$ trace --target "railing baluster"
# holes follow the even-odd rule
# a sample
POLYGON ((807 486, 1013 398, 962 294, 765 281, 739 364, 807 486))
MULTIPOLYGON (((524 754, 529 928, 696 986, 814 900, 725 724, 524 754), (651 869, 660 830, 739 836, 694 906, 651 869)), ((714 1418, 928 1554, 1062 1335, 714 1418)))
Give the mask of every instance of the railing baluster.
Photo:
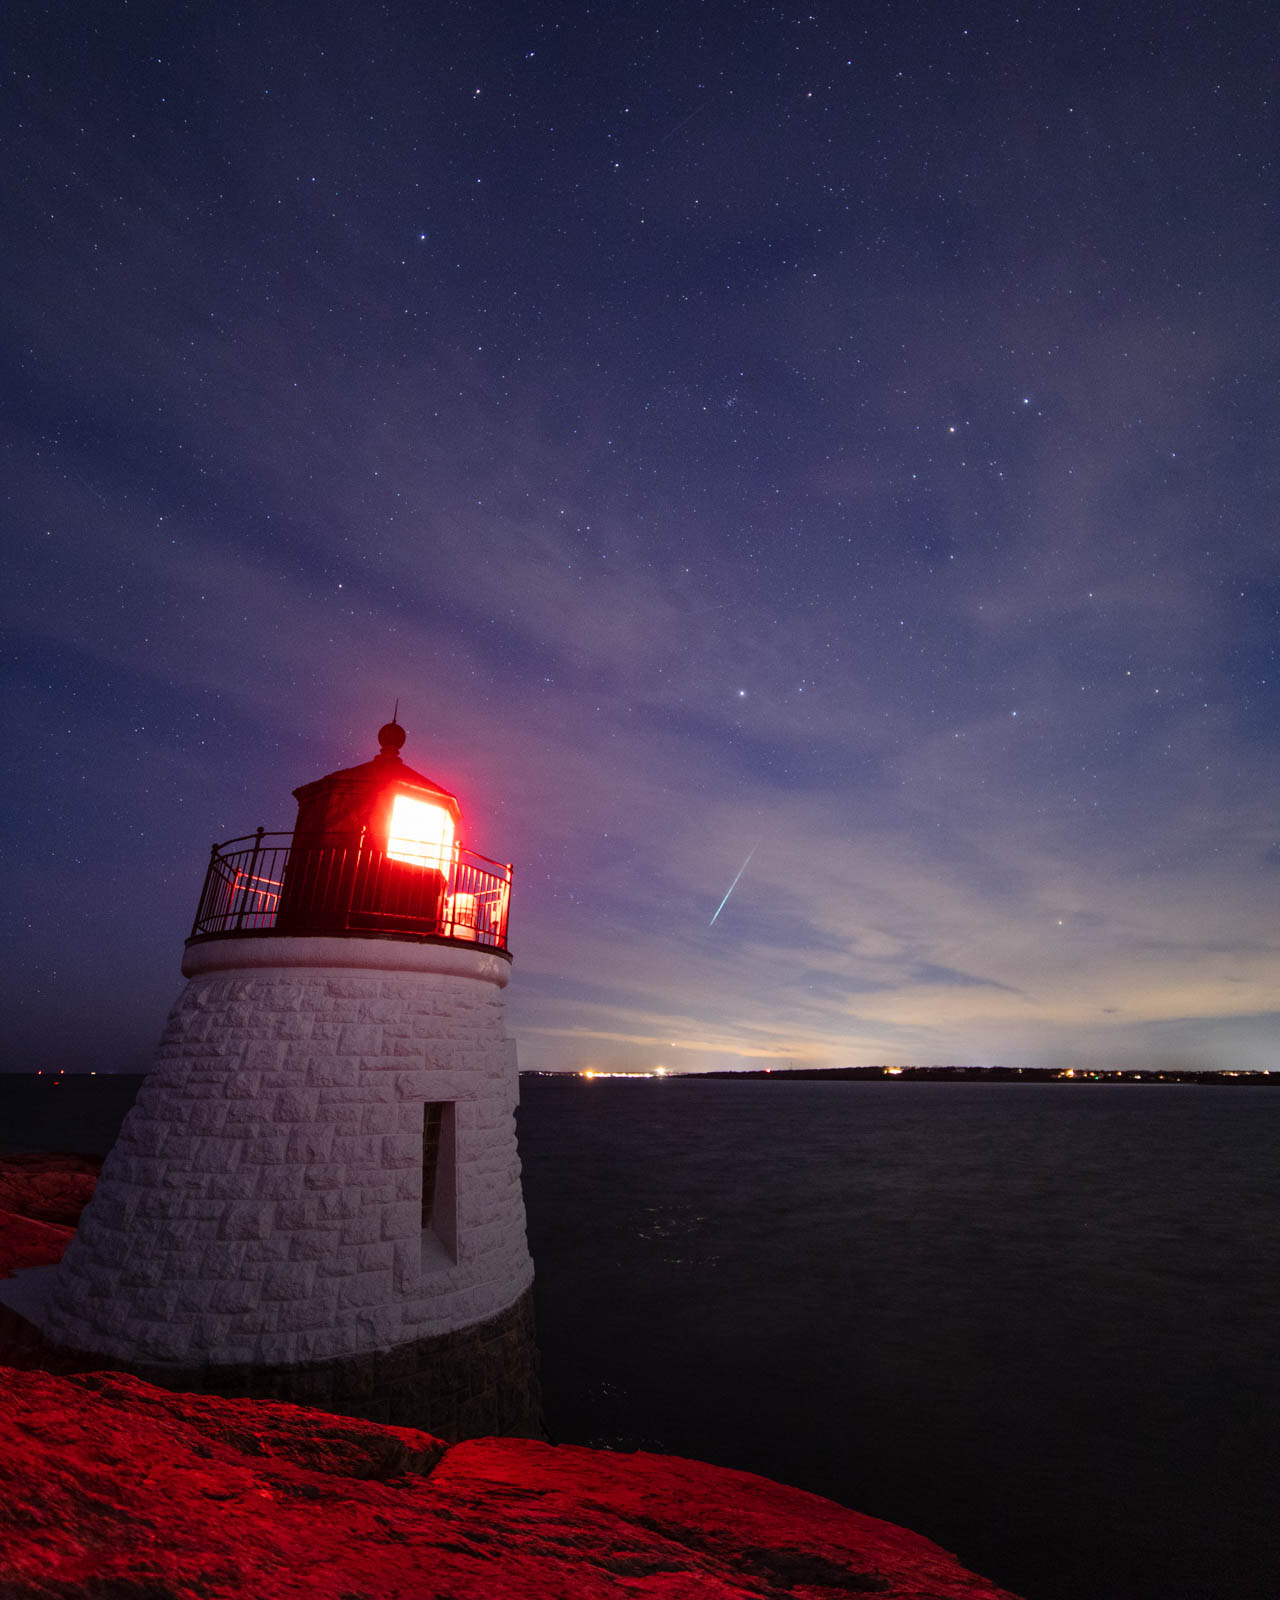
POLYGON ((257 864, 265 829, 261 826, 257 829, 248 872, 243 878, 237 878, 237 897, 239 901, 236 924, 237 931, 242 928, 245 914, 247 896, 244 891, 243 886, 246 881, 251 885, 255 881, 257 864))

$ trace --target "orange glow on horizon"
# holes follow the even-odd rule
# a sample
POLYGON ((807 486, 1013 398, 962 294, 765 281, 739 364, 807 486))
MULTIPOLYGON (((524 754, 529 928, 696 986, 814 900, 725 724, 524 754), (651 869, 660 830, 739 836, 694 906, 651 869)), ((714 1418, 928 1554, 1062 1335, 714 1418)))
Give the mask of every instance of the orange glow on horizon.
POLYGON ((398 793, 393 803, 387 848, 387 857, 413 865, 447 871, 451 865, 454 851, 454 821, 445 808, 398 793))

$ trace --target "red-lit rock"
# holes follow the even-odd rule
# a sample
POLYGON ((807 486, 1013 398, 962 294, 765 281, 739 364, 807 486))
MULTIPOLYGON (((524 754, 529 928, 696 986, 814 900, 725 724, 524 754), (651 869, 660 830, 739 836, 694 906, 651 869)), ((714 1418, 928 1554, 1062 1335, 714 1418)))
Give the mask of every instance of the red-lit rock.
MULTIPOLYGON (((756 1476, 669 1457, 612 1453, 512 1439, 478 1439, 450 1447, 423 1433, 277 1404, 168 1393, 121 1373, 86 1372, 67 1377, 0 1366, 0 1592, 4 1600, 469 1600, 841 1600, 858 1593, 900 1600, 1016 1600, 919 1535, 756 1476)), ((57 1261, 72 1230, 12 1214, 0 1217, 0 1271, 57 1261)), ((8 1312, 0 1331, 0 1359, 36 1369, 59 1359, 23 1320, 8 1312)), ((29 1212, 25 1196, 9 1188, 17 1213, 29 1212)), ((35 1178, 55 1170, 31 1165, 35 1178)))
MULTIPOLYGON (((72 1236, 81 1210, 91 1196, 101 1165, 100 1158, 69 1153, 0 1156, 0 1277, 59 1262, 72 1236)), ((28 1323, 7 1308, 0 1305, 0 1362, 17 1366, 48 1366, 54 1370, 76 1370, 85 1364, 61 1355, 28 1323)))
POLYGON ((0 1278, 28 1268, 53 1264, 59 1260, 74 1232, 72 1227, 35 1220, 28 1216, 0 1209, 0 1278))
MULTIPOLYGON (((92 1193, 101 1164, 100 1158, 68 1153, 0 1156, 0 1277, 58 1263, 72 1238, 79 1213, 92 1193), (51 1215, 61 1220, 45 1220, 51 1215)), ((98 1364, 52 1346, 30 1323, 6 1306, 0 1304, 0 1363, 17 1367, 42 1368, 57 1372, 79 1371, 98 1364)))
POLYGON ((36 1220, 74 1228, 81 1212, 92 1194, 102 1167, 102 1159, 96 1156, 67 1152, 0 1156, 0 1210, 14 1212, 36 1220))
POLYGON ((676 1459, 490 1438, 447 1447, 426 1435, 279 1405, 169 1394, 117 1373, 71 1377, 0 1370, 0 1504, 7 1527, 0 1548, 0 1593, 8 1600, 100 1600, 105 1594, 163 1600, 358 1600, 583 1600, 630 1595, 675 1600, 831 1600, 860 1592, 902 1600, 1008 1600, 1007 1593, 962 1570, 952 1557, 919 1536, 757 1477, 676 1459))

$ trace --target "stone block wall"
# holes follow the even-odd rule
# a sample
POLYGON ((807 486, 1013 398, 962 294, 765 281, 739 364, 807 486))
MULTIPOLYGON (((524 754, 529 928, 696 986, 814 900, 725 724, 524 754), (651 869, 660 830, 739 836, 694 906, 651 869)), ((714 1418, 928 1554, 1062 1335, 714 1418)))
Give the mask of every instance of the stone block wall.
POLYGON ((156 1058, 68 1251, 42 1315, 41 1330, 59 1344, 144 1364, 294 1367, 382 1352, 485 1323, 514 1305, 532 1284, 513 1117, 518 1089, 514 1044, 504 1032, 501 996, 509 965, 491 952, 372 939, 233 938, 192 946, 184 966, 191 979, 170 1015, 156 1058), (422 1109, 425 1102, 453 1102, 456 1170, 456 1259, 421 1228, 422 1109))

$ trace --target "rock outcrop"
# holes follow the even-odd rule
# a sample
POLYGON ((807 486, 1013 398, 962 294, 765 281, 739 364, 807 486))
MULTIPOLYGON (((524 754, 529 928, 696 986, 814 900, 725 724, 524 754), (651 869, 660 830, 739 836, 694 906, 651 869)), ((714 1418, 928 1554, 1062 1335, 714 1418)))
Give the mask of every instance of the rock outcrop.
MULTIPOLYGON (((448 1445, 424 1433, 284 1404, 170 1393, 122 1373, 86 1372, 61 1377, 42 1370, 28 1349, 24 1371, 0 1367, 0 1595, 5 1600, 446 1600, 842 1600, 854 1594, 895 1600, 1015 1600, 920 1535, 752 1475, 676 1458, 493 1438, 448 1445)), ((56 1260, 71 1229, 13 1214, 0 1220, 0 1271, 56 1260)), ((0 1330, 0 1359, 21 1356, 0 1330)))
POLYGON ((69 1152, 8 1155, 0 1159, 0 1211, 18 1213, 28 1218, 62 1226, 74 1231, 81 1212, 93 1193, 102 1165, 101 1157, 69 1152))
POLYGON ((962 1570, 951 1556, 917 1535, 755 1476, 668 1457, 618 1454, 524 1440, 483 1439, 449 1447, 425 1434, 283 1405, 172 1394, 114 1372, 58 1378, 40 1371, 0 1371, 0 1504, 7 1527, 0 1545, 0 1593, 8 1600, 279 1600, 553 1600, 646 1596, 675 1600, 829 1600, 861 1593, 896 1600, 1009 1600, 1005 1592, 962 1570))

